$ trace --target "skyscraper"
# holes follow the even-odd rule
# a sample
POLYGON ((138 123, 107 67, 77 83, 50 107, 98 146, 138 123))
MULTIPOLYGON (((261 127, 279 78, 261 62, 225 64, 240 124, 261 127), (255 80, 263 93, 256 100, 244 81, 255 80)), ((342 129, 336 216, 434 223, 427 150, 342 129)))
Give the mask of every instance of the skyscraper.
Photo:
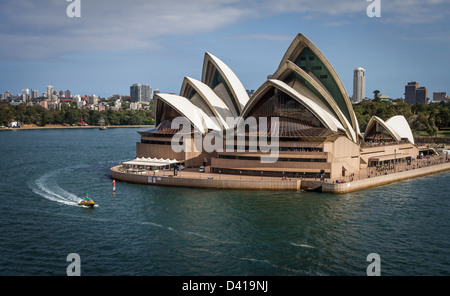
POLYGON ((353 80, 353 90, 352 103, 358 103, 362 101, 365 97, 365 69, 361 68, 362 67, 358 67, 354 69, 353 80))
POLYGON ((132 102, 149 102, 152 98, 152 89, 148 86, 150 85, 142 84, 133 84, 130 88, 130 98, 132 102))
POLYGON ((405 101, 406 103, 411 105, 415 104, 416 100, 416 91, 418 87, 418 82, 409 82, 405 87, 405 101))
POLYGON ((22 99, 25 103, 26 102, 30 99, 30 93, 29 89, 22 89, 22 99))
POLYGON ((405 102, 408 104, 412 105, 416 103, 421 103, 426 104, 428 100, 428 91, 426 87, 419 87, 419 86, 418 82, 409 82, 405 87, 405 102))
POLYGON ((38 98, 39 96, 39 91, 37 90, 33 90, 31 91, 32 95, 32 98, 38 98))
POLYGON ((428 92, 427 88, 425 87, 419 87, 416 91, 416 103, 420 103, 427 104, 428 92))
POLYGON ((53 86, 49 85, 48 87, 47 85, 47 100, 52 100, 53 96, 53 86))

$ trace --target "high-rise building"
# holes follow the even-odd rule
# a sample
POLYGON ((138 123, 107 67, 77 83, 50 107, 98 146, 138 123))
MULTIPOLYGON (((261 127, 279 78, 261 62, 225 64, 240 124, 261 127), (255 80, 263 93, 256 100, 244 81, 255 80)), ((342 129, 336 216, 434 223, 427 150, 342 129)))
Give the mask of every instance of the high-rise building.
POLYGON ((30 92, 28 88, 24 89, 22 89, 22 98, 23 102, 27 102, 30 98, 30 92))
POLYGON ((133 102, 149 102, 152 98, 152 90, 149 85, 143 84, 133 84, 130 88, 130 100, 133 102))
POLYGON ((53 86, 49 85, 48 87, 47 85, 47 100, 52 100, 53 96, 53 86))
POLYGON ((421 103, 425 104, 427 103, 428 95, 428 91, 426 87, 420 87, 416 90, 415 101, 417 103, 421 103))
POLYGON ((31 97, 34 98, 38 98, 39 96, 39 91, 37 90, 32 90, 31 93, 31 97))
POLYGON ((64 95, 66 99, 70 99, 71 97, 71 91, 70 90, 66 90, 65 93, 65 95, 64 95))
POLYGON ((428 91, 426 87, 419 87, 419 86, 418 82, 409 82, 405 87, 405 102, 408 104, 412 105, 416 103, 421 103, 426 104, 428 101, 428 91))
POLYGON ((416 100, 416 91, 418 87, 418 82, 409 82, 405 87, 405 94, 404 92, 405 97, 405 101, 406 103, 411 105, 415 104, 416 100))
POLYGON ((358 103, 362 101, 365 97, 365 69, 361 68, 362 67, 358 67, 354 69, 353 74, 353 90, 352 103, 358 103))

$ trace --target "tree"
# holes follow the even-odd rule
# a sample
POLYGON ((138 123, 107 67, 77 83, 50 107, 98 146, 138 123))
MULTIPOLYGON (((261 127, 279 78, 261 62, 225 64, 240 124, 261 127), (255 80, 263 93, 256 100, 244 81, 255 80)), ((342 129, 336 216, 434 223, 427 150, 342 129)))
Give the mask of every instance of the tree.
POLYGON ((373 91, 374 95, 374 100, 378 100, 377 99, 379 100, 379 95, 380 91, 379 90, 375 90, 373 91))
POLYGON ((40 125, 43 126, 45 126, 47 123, 47 116, 46 112, 42 112, 41 115, 40 125))

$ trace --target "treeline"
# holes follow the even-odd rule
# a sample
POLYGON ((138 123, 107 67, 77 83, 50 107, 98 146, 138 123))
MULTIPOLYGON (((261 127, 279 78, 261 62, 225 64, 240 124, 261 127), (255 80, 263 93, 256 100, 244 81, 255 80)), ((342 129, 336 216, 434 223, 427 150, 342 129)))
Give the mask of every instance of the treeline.
POLYGON ((411 129, 419 131, 425 131, 430 135, 435 136, 440 129, 448 129, 450 126, 450 102, 444 102, 428 104, 417 103, 413 105, 406 104, 402 99, 397 99, 392 101, 375 99, 370 102, 364 101, 353 106, 361 131, 363 133, 372 115, 373 116, 377 116, 384 120, 386 120, 395 115, 402 115, 406 118, 410 125, 411 129))
POLYGON ((137 111, 131 110, 123 110, 115 111, 111 110, 103 111, 91 110, 72 108, 64 108, 60 110, 46 109, 38 105, 28 106, 22 104, 14 106, 6 103, 0 103, 0 125, 6 126, 13 121, 18 121, 22 124, 35 124, 40 126, 44 126, 48 124, 63 124, 70 125, 79 124, 81 117, 84 123, 91 125, 98 125, 101 118, 105 120, 105 125, 150 125, 154 124, 154 114, 152 110, 141 110, 137 111))
MULTIPOLYGON (((154 124, 154 112, 151 110, 141 110, 137 111, 129 110, 112 111, 114 110, 101 111, 71 108, 67 108, 59 110, 46 109, 38 105, 28 106, 22 104, 15 106, 0 101, 0 125, 6 126, 13 121, 18 121, 24 124, 33 124, 44 126, 47 124, 66 124, 70 125, 77 124, 82 117, 84 122, 90 125, 99 125, 99 121, 102 117, 107 125, 149 125, 154 124)), ((405 103, 400 99, 391 101, 376 99, 370 102, 365 101, 354 105, 353 106, 360 128, 363 133, 372 116, 377 116, 384 120, 396 115, 403 115, 408 121, 413 130, 421 131, 425 131, 430 135, 436 135, 440 129, 450 129, 450 102, 441 102, 437 104, 425 104, 417 103, 411 106, 405 103)))

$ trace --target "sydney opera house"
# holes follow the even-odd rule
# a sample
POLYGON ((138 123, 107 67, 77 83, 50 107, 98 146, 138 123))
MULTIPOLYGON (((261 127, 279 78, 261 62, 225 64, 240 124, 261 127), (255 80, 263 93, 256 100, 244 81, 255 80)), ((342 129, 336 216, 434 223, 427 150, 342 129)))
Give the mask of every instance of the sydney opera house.
POLYGON ((354 174, 365 168, 388 164, 409 162, 419 154, 407 121, 401 116, 395 116, 385 121, 377 117, 371 119, 365 131, 361 131, 349 97, 338 75, 328 60, 314 44, 301 33, 294 38, 275 72, 249 97, 243 85, 233 71, 222 61, 210 53, 205 53, 201 80, 189 77, 184 77, 179 95, 158 93, 155 98, 155 128, 140 131, 141 141, 136 144, 136 156, 140 158, 165 159, 175 160, 187 167, 205 166, 207 172, 227 174, 259 176, 276 176, 295 178, 311 178, 318 177, 334 179, 354 174), (195 146, 194 137, 204 138, 212 132, 224 137, 223 147, 210 152, 203 149, 186 149, 195 146), (186 146, 181 152, 172 150, 172 138, 181 132, 181 127, 173 124, 174 119, 185 118, 191 127, 183 132, 193 136, 179 139, 177 144, 186 146), (267 118, 265 122, 257 121, 257 128, 238 129, 230 118, 240 122, 252 118, 267 118), (270 151, 259 142, 255 149, 252 140, 255 136, 267 138, 267 145, 273 144, 270 151), (269 161, 263 161, 274 154, 276 148, 276 157, 269 161))

